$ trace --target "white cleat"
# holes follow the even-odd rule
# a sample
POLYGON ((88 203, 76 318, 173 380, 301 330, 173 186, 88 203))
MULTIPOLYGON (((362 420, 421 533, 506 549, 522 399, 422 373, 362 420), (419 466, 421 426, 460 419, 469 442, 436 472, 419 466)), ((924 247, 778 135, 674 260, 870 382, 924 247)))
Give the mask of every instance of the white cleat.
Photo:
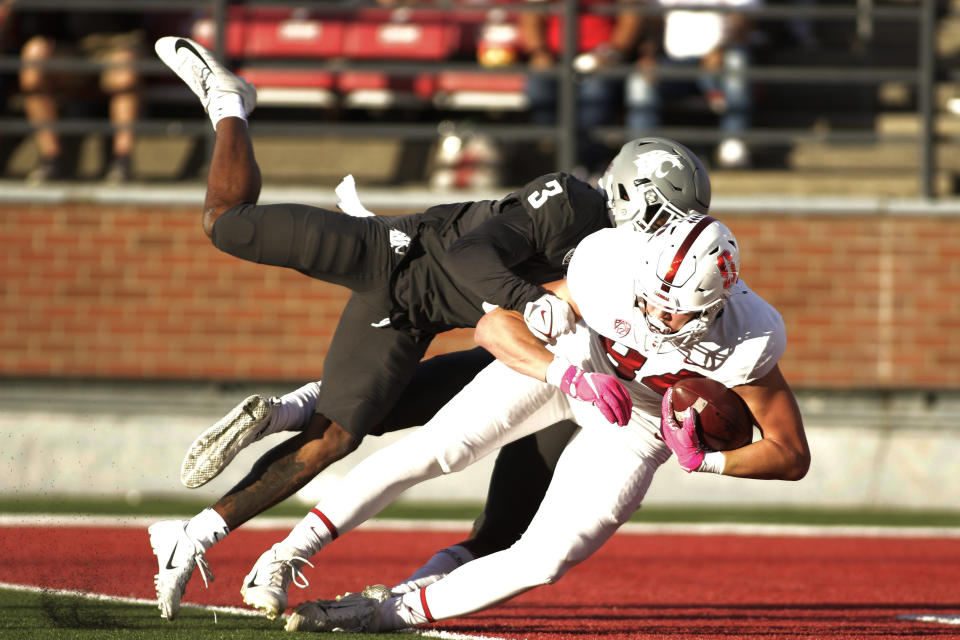
POLYGON ((273 399, 266 399, 258 395, 253 395, 245 399, 220 420, 203 432, 192 444, 185 455, 181 469, 181 481, 187 488, 197 488, 207 483, 219 474, 235 457, 244 448, 262 438, 266 433, 272 414, 273 409, 278 402, 273 399))
POLYGON ((186 585, 192 574, 194 568, 198 567, 205 586, 214 579, 202 547, 185 533, 188 520, 168 520, 155 523, 148 528, 152 550, 157 558, 159 570, 155 577, 155 585, 158 603, 162 618, 173 620, 178 613, 186 585))
POLYGON ((241 96, 245 112, 249 115, 256 107, 256 90, 252 84, 236 76, 221 65, 208 50, 194 41, 183 37, 167 36, 156 40, 155 49, 160 59, 177 74, 200 99, 205 110, 209 111, 211 100, 217 93, 235 93, 241 96))
POLYGON ((302 589, 310 585, 300 569, 304 565, 313 566, 307 559, 300 556, 297 550, 278 542, 261 556, 245 579, 241 591, 244 603, 262 612, 268 619, 276 619, 287 607, 287 590, 291 582, 302 589))
POLYGON ((374 633, 380 631, 380 621, 378 611, 378 605, 391 597, 390 589, 384 585, 367 586, 361 593, 347 593, 334 600, 320 600, 305 602, 298 606, 288 619, 285 627, 285 631, 310 631, 327 632, 336 631, 360 633, 374 633))

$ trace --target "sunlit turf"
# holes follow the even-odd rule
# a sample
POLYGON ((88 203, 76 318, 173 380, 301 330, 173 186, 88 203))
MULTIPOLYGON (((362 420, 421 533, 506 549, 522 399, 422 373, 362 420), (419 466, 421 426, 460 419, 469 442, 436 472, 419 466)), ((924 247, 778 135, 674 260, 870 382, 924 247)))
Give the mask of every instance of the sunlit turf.
MULTIPOLYGON (((292 634, 284 632, 282 622, 269 620, 259 616, 247 616, 190 607, 182 608, 178 617, 173 622, 160 619, 155 605, 120 603, 102 599, 60 595, 49 592, 28 592, 0 589, 0 639, 93 640, 251 640, 290 639, 292 634)), ((341 633, 310 634, 310 638, 327 638, 339 640, 356 640, 370 635, 341 633)), ((423 637, 418 634, 377 634, 383 640, 410 640, 423 637)))

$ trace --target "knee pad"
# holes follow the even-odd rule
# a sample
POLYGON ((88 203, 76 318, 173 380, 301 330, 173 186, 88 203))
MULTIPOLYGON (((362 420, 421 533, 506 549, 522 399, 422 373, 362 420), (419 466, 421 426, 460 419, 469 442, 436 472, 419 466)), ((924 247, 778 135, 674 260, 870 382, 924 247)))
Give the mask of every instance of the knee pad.
POLYGON ((248 261, 277 266, 288 266, 291 252, 291 240, 296 237, 293 217, 290 213, 279 209, 272 210, 269 217, 269 224, 264 224, 264 217, 262 209, 253 205, 239 205, 228 210, 219 216, 214 224, 211 240, 217 248, 231 255, 248 261))

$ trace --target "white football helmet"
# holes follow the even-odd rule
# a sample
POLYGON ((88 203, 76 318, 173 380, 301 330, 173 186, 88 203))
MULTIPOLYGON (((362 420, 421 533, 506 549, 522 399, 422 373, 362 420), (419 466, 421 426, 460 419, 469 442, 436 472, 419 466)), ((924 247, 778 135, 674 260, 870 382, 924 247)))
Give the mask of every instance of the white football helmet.
POLYGON ((678 142, 662 137, 646 137, 633 140, 624 145, 601 177, 599 187, 607 197, 608 210, 615 226, 631 225, 635 230, 651 233, 672 220, 696 213, 707 214, 711 198, 711 188, 707 170, 693 152, 678 142))
POLYGON ((740 265, 740 251, 736 239, 727 226, 712 217, 696 214, 673 222, 655 232, 646 243, 635 282, 638 316, 635 323, 638 341, 646 349, 657 352, 689 346, 701 337, 721 311, 739 277, 740 265), (668 332, 663 324, 644 311, 648 303, 672 314, 696 313, 694 317, 676 332, 668 332))

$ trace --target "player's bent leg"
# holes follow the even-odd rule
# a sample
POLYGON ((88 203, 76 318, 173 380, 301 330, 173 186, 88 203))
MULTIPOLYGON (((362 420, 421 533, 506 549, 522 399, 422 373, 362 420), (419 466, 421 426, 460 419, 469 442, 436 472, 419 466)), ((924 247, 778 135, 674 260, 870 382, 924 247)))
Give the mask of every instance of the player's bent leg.
MULTIPOLYGON (((368 319, 362 327, 381 320, 389 314, 392 302, 388 290, 390 275, 403 256, 390 251, 390 227, 379 218, 356 218, 339 212, 304 204, 255 204, 256 200, 236 198, 234 183, 244 184, 247 177, 233 178, 231 174, 243 171, 251 162, 242 161, 251 151, 242 147, 250 140, 245 130, 226 129, 221 125, 218 130, 208 183, 208 201, 215 191, 218 203, 207 202, 216 211, 204 217, 212 243, 220 250, 241 259, 259 264, 290 268, 311 277, 346 287, 355 292, 383 292, 375 302, 379 317, 368 319)), ((362 311, 371 314, 371 305, 368 301, 362 311)))
POLYGON ((628 429, 610 429, 607 424, 588 433, 582 428, 568 444, 559 461, 552 481, 539 510, 521 539, 510 548, 464 565, 440 581, 421 590, 388 600, 379 607, 379 630, 395 629, 475 612, 541 585, 554 582, 597 550, 639 506, 656 470, 669 455, 651 433, 630 433, 628 429), (585 485, 583 481, 584 469, 591 469, 591 482, 585 485))
POLYGON ((155 523, 148 528, 151 547, 158 563, 158 572, 155 577, 155 586, 161 617, 171 621, 177 616, 185 588, 195 568, 199 569, 205 585, 214 579, 206 560, 203 547, 186 533, 187 520, 169 520, 155 523))
MULTIPOLYGON (((348 472, 333 491, 315 507, 327 517, 340 534, 352 529, 377 513, 405 490, 422 481, 461 470, 505 444, 537 430, 539 426, 569 417, 568 404, 557 388, 514 371, 497 361, 487 367, 423 427, 371 455, 348 472)), ((315 554, 318 549, 301 548, 315 554)))
POLYGON ((319 414, 315 414, 306 429, 276 446, 261 457, 247 475, 214 505, 214 509, 221 515, 231 530, 295 493, 327 467, 356 449, 360 442, 338 426, 319 414))
POLYGON ((373 454, 351 469, 337 485, 286 537, 282 543, 297 549, 303 557, 311 557, 336 538, 375 515, 405 490, 422 481, 460 470, 505 443, 524 436, 542 425, 570 417, 569 405, 556 388, 513 371, 497 361, 486 368, 427 424, 408 436, 373 454))
POLYGON ((216 219, 230 207, 240 204, 257 202, 261 187, 262 177, 254 156, 246 120, 256 105, 256 90, 251 84, 233 74, 221 65, 207 49, 192 40, 180 37, 162 37, 155 42, 155 49, 160 59, 178 75, 200 100, 217 134, 209 170, 202 222, 202 227, 207 237, 211 236, 216 219))
POLYGON ((518 540, 526 529, 540 505, 551 479, 558 460, 566 444, 578 427, 573 421, 565 420, 508 444, 499 450, 492 474, 484 511, 474 524, 470 538, 438 551, 423 565, 390 590, 396 596, 419 589, 438 581, 459 567, 473 560, 508 548, 518 540))

